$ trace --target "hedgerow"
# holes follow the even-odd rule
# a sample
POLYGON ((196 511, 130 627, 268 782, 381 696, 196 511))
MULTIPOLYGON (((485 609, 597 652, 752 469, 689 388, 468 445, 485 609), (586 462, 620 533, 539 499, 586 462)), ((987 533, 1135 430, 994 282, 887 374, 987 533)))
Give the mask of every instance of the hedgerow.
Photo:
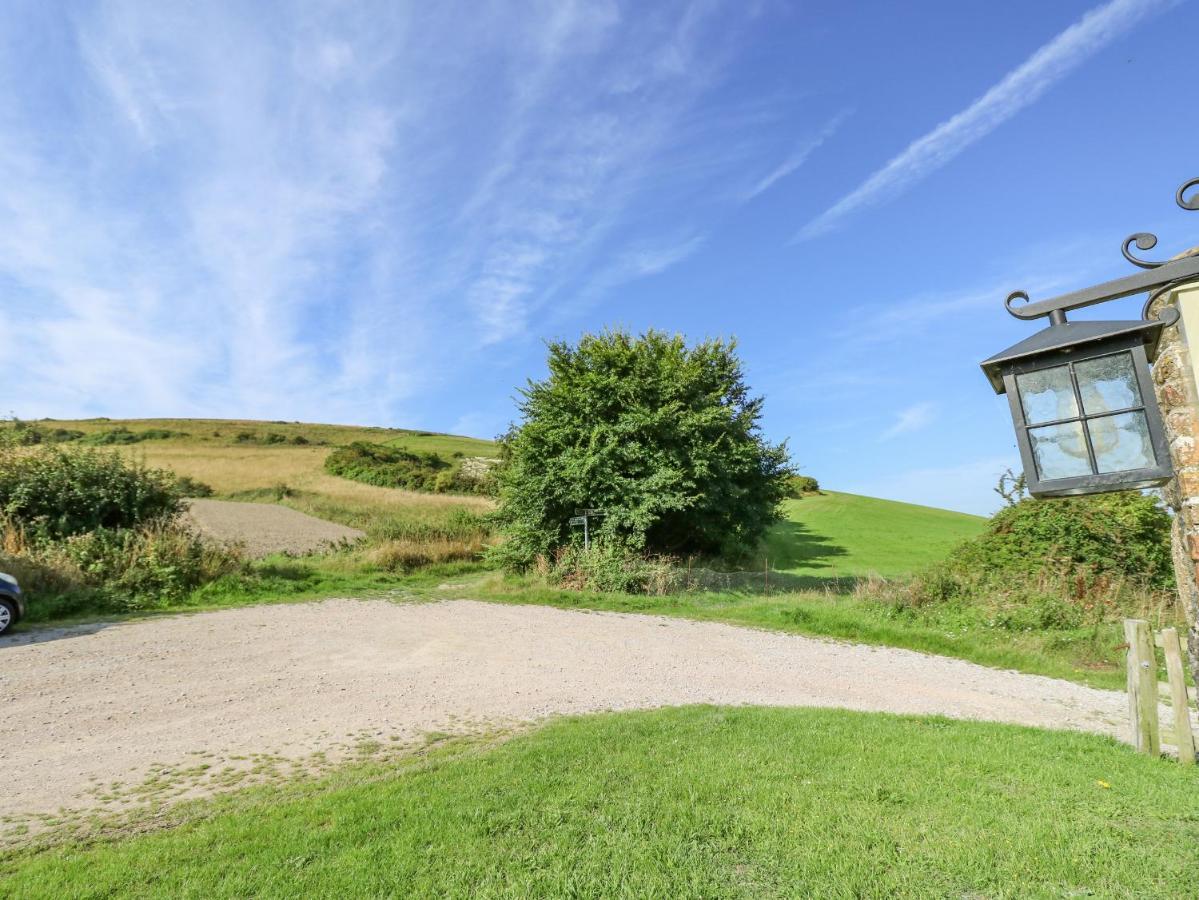
POLYGON ((332 474, 377 486, 438 493, 469 493, 486 494, 491 492, 492 481, 488 474, 481 477, 475 477, 463 471, 463 462, 451 463, 434 452, 413 451, 406 448, 359 441, 333 451, 325 458, 325 469, 332 474))

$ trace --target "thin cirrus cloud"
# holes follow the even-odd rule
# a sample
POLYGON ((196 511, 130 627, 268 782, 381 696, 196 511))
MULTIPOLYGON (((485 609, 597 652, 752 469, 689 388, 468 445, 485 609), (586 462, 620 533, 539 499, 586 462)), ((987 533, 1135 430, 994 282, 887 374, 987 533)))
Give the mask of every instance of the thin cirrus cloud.
POLYGON ((880 440, 887 441, 904 434, 915 432, 924 428, 931 424, 936 419, 936 409, 934 404, 927 402, 921 402, 907 407, 900 411, 896 418, 895 422, 880 435, 880 440))
POLYGON ((786 159, 743 194, 742 201, 748 201, 762 194, 805 164, 814 152, 835 135, 841 126, 853 113, 853 109, 846 109, 839 112, 822 127, 819 132, 804 139, 786 159))
POLYGON ((1154 13, 1177 4, 1178 0, 1113 0, 1091 10, 1051 40, 972 104, 918 139, 843 198, 802 228, 793 241, 803 241, 822 236, 841 226, 847 218, 864 209, 892 199, 944 165, 1038 99, 1057 82, 1103 48, 1154 13))

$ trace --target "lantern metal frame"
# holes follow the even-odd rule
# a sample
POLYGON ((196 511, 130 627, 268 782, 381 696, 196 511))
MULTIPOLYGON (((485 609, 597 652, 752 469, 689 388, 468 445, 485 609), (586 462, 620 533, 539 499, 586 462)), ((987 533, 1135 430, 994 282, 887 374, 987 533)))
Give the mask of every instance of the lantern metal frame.
POLYGON ((1015 429, 1029 493, 1037 497, 1067 496, 1112 490, 1151 487, 1162 484, 1172 476, 1168 445, 1149 370, 1146 344, 1141 333, 1132 332, 1104 340, 1047 351, 1030 358, 1012 361, 1003 366, 1002 376, 1015 429), (1138 469, 1102 472, 1093 443, 1090 422, 1138 411, 1144 414, 1155 465, 1138 469), (1131 354, 1140 404, 1094 413, 1086 411, 1074 367, 1081 362, 1121 354, 1131 354), (1043 477, 1036 461, 1031 430, 1079 422, 1086 449, 1089 474, 1047 479, 1043 477), (1019 375, 1063 366, 1068 367, 1076 411, 1074 416, 1030 423, 1027 419, 1017 381, 1019 375))
MULTIPOLYGON (((1132 255, 1131 245, 1143 251, 1156 247, 1157 236, 1138 232, 1124 240, 1122 256, 1145 272, 1033 303, 1026 292, 1016 290, 1004 302, 1009 314, 1021 319, 1049 318, 1050 326, 980 364, 997 394, 1007 393, 1029 493, 1035 497, 1055 497, 1159 486, 1173 477, 1167 438, 1148 366, 1154 361, 1162 330, 1178 322, 1178 309, 1166 306, 1154 320, 1147 317, 1156 298, 1180 285, 1199 279, 1199 255, 1189 254, 1170 261, 1148 261, 1132 255), (1113 472, 1100 472, 1089 421, 1136 411, 1143 412, 1154 457, 1154 466, 1113 472), (1131 354, 1141 405, 1098 413, 1087 413, 1074 368, 1079 362, 1125 352, 1131 354), (1043 478, 1037 465, 1030 430, 1078 421, 1085 442, 1090 473, 1056 478, 1043 478), (1077 415, 1050 421, 1028 423, 1017 381, 1018 375, 1068 365, 1077 415), (1067 311, 1150 291, 1140 321, 1067 322, 1067 311)), ((1199 186, 1199 178, 1187 181, 1176 191, 1176 203, 1185 210, 1199 211, 1199 191, 1188 198, 1188 192, 1199 186)))

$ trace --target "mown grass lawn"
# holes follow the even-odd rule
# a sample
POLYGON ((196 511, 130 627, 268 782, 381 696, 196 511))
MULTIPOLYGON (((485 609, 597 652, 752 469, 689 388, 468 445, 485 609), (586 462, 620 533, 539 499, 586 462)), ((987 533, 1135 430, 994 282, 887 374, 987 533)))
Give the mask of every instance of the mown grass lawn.
POLYGON ((784 520, 770 530, 760 560, 774 571, 818 578, 877 575, 890 578, 908 575, 944 558, 957 543, 982 533, 986 519, 958 512, 850 494, 827 491, 783 502, 784 520))
POLYGON ((206 815, 165 831, 8 856, 0 865, 5 896, 338 897, 394 896, 865 897, 1182 897, 1195 893, 1194 848, 1199 845, 1199 775, 1193 770, 1139 755, 1102 737, 996 725, 826 710, 694 707, 563 720, 486 752, 470 751, 388 775, 373 769, 356 780, 342 776, 307 786, 262 789, 212 802, 206 815))

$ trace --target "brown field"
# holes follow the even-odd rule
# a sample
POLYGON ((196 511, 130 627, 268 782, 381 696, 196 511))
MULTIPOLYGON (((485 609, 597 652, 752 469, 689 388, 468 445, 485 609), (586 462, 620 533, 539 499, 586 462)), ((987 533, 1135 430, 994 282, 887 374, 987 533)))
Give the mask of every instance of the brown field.
MULTIPOLYGON (((459 508, 482 514, 495 507, 491 500, 483 496, 425 493, 377 487, 330 475, 323 468, 324 459, 333 448, 355 441, 380 442, 449 455, 496 456, 495 443, 474 438, 398 429, 239 420, 147 419, 137 420, 41 420, 36 424, 48 428, 67 428, 91 434, 122 428, 136 433, 150 429, 165 429, 180 433, 173 437, 110 447, 129 458, 191 478, 210 486, 219 498, 279 503, 306 513, 373 533, 392 527, 397 522, 437 525, 459 508), (259 442, 270 433, 291 440, 301 436, 309 445, 259 442), (246 434, 253 437, 248 441, 237 440, 246 434)), ((449 552, 446 547, 432 548, 439 557, 449 552)))

